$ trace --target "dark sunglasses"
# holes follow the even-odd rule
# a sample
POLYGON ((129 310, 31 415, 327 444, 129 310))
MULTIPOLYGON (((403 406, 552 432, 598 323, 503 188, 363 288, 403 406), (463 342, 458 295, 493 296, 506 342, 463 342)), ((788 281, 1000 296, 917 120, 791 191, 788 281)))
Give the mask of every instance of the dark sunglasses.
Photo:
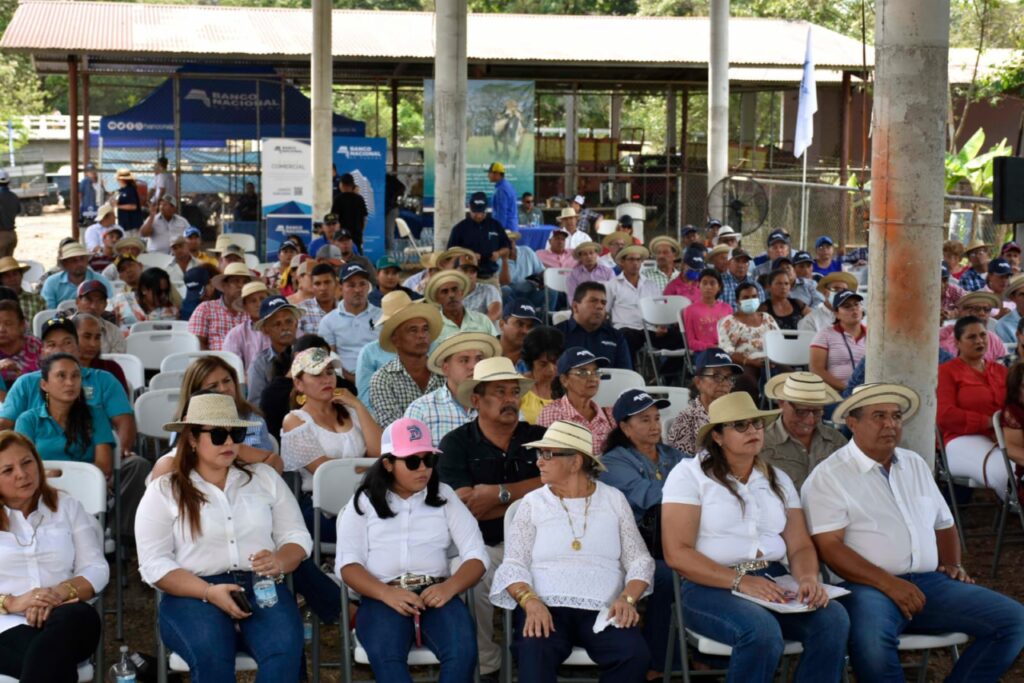
POLYGON ((243 444, 248 429, 244 427, 229 428, 218 427, 208 430, 194 429, 193 434, 198 438, 199 433, 209 433, 213 445, 219 446, 224 444, 229 436, 234 444, 243 444))
POLYGON ((429 470, 436 466, 439 456, 437 453, 428 453, 422 456, 418 455, 413 455, 402 458, 397 458, 391 456, 392 461, 399 460, 405 463, 406 468, 411 471, 419 470, 421 465, 425 465, 429 470))
POLYGON ((739 433, 746 433, 751 427, 757 431, 762 431, 765 427, 765 423, 763 419, 759 418, 732 422, 723 424, 723 427, 730 427, 739 433))

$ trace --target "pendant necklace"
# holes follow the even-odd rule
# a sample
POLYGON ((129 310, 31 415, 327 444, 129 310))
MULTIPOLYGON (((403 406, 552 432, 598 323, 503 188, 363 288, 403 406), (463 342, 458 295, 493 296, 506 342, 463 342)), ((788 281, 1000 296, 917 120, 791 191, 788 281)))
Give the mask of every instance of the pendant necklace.
POLYGON ((588 521, 588 515, 592 494, 585 498, 583 529, 581 534, 577 537, 571 515, 562 497, 558 497, 560 503, 567 516, 573 538, 571 548, 575 551, 579 551, 582 547, 581 538, 586 536, 588 521))

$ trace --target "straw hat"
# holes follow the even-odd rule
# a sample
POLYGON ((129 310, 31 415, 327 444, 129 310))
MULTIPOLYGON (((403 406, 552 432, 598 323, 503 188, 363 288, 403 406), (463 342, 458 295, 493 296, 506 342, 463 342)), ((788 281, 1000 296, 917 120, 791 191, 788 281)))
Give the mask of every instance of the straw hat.
POLYGON ((510 241, 517 241, 521 239, 522 235, 520 232, 511 230, 506 230, 506 234, 510 241))
POLYGON ((450 336, 439 344, 429 355, 427 365, 429 370, 437 374, 444 374, 441 366, 447 358, 457 353, 469 350, 474 350, 482 352, 485 359, 501 355, 501 347, 496 337, 486 333, 464 332, 450 336))
POLYGON ((0 259, 0 274, 15 270, 19 270, 23 272, 27 271, 31 266, 19 262, 11 256, 6 256, 1 258, 0 259))
POLYGON ((650 240, 648 247, 649 247, 649 251, 653 253, 660 244, 668 244, 676 255, 681 254, 682 250, 680 245, 677 240, 669 236, 661 235, 650 240))
POLYGON ((477 257, 476 252, 464 247, 455 246, 437 254, 437 259, 435 263, 435 267, 439 267, 447 261, 462 257, 462 256, 477 257))
POLYGON ((966 246, 964 251, 965 255, 976 249, 983 248, 990 251, 993 245, 985 242, 979 238, 975 238, 969 242, 966 246))
POLYGON ((465 380, 457 387, 456 399, 465 407, 471 407, 471 396, 475 387, 482 382, 508 381, 515 381, 519 383, 520 393, 524 394, 534 385, 534 380, 525 377, 517 373, 514 366, 509 358, 502 356, 491 357, 477 363, 474 369, 473 378, 465 380))
POLYGON ((437 260, 439 253, 435 252, 428 252, 420 255, 419 263, 422 268, 427 269, 436 268, 437 260))
POLYGON ((248 281, 253 280, 252 274, 247 266, 243 263, 232 263, 225 268, 224 272, 212 278, 211 283, 215 289, 220 290, 225 280, 230 277, 243 277, 248 281))
MULTIPOLYGON (((1012 276, 1003 292, 1003 299, 1009 299, 1012 294, 1024 287, 1024 273, 1023 273, 1012 276)), ((0 272, 4 272, 1 265, 0 267, 0 272)), ((0 259, 0 263, 2 263, 2 259, 0 259)))
POLYGON ((627 245, 616 254, 615 259, 616 263, 620 263, 626 256, 638 255, 643 259, 647 259, 650 257, 650 253, 646 247, 639 245, 627 245))
POLYGON ((920 404, 920 397, 913 389, 901 385, 880 383, 860 385, 854 389, 851 396, 838 405, 833 414, 833 421, 840 422, 844 420, 850 411, 860 407, 885 403, 894 403, 900 406, 903 413, 903 420, 907 421, 916 414, 920 404))
POLYGON ((90 253, 83 244, 76 242, 72 242, 64 245, 60 250, 59 260, 61 261, 72 258, 81 257, 91 257, 90 253))
POLYGON ((622 240, 625 246, 632 243, 632 236, 628 233, 624 231, 616 231, 609 234, 603 238, 601 244, 606 248, 610 249, 612 243, 618 240, 622 240))
POLYGON ((437 303, 435 297, 440 288, 455 281, 459 284, 463 294, 465 294, 469 291, 471 284, 469 278, 459 270, 443 270, 431 276, 426 286, 424 294, 427 301, 431 303, 437 303))
POLYGON ((576 218, 577 216, 576 210, 570 207, 566 207, 561 210, 560 214, 557 218, 557 221, 561 222, 563 220, 567 218, 576 218))
POLYGON ((762 411, 758 409, 747 392, 733 392, 719 398, 711 403, 708 410, 709 421, 698 430, 696 442, 699 447, 706 446, 711 432, 714 427, 722 424, 757 418, 764 419, 766 426, 776 420, 781 411, 777 410, 762 411))
POLYGON ((963 296, 956 302, 959 309, 972 304, 979 305, 983 305, 989 308, 1000 308, 1001 302, 999 296, 992 292, 980 291, 974 291, 963 296))
POLYGON ((593 453, 593 436, 591 431, 585 426, 570 421, 557 420, 548 427, 540 440, 524 444, 525 447, 576 451, 593 461, 597 467, 598 471, 607 471, 597 454, 593 453))
POLYGON ((711 249, 705 256, 705 260, 709 262, 712 257, 722 254, 730 255, 731 249, 728 245, 721 244, 711 249))
POLYGON ((844 282, 847 286, 848 290, 855 291, 859 288, 859 282, 855 276, 847 272, 833 272, 821 278, 817 283, 817 291, 825 296, 827 292, 827 286, 835 282, 844 282))
POLYGON ((109 215, 114 214, 115 208, 109 204, 105 203, 97 210, 95 221, 99 222, 105 218, 109 215))
POLYGON ((262 281, 254 280, 244 285, 241 292, 241 298, 244 299, 251 295, 259 293, 265 293, 269 294, 269 291, 267 287, 262 281))
POLYGON ((381 303, 382 314, 375 325, 380 328, 379 344, 384 351, 397 352, 390 338, 399 325, 407 321, 418 318, 423 318, 428 322, 431 341, 436 340, 442 331, 443 323, 440 313, 435 305, 422 301, 413 302, 405 292, 400 290, 389 293, 382 298, 381 303))
POLYGON ((238 416, 234 398, 221 394, 200 394, 192 397, 188 404, 186 414, 178 421, 167 423, 162 426, 165 431, 181 432, 192 426, 204 426, 229 428, 242 427, 255 427, 260 423, 242 420, 238 416))
POLYGON ((816 374, 809 372, 792 372, 778 375, 770 379, 766 384, 764 390, 765 396, 774 400, 780 400, 803 405, 825 406, 841 402, 841 397, 816 374))
POLYGON ((146 243, 140 238, 136 236, 129 236, 121 239, 114 244, 114 251, 118 252, 125 248, 131 247, 135 247, 140 250, 140 254, 146 252, 146 243))
POLYGON ((116 180, 135 180, 134 176, 131 170, 126 168, 122 168, 117 170, 115 177, 116 180))
POLYGON ((591 249, 599 253, 601 250, 601 245, 595 242, 588 240, 577 245, 573 250, 573 256, 579 260, 580 254, 583 250, 591 249))

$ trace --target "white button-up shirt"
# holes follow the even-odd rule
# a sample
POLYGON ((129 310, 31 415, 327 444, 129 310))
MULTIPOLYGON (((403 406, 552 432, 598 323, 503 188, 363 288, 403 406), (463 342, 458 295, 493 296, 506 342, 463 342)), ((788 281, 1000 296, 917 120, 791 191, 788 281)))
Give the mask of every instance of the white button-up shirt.
POLYGON ((172 490, 170 475, 164 475, 148 486, 136 513, 135 531, 140 571, 143 580, 152 586, 175 569, 184 569, 198 576, 210 576, 232 571, 252 571, 250 556, 262 550, 276 551, 290 542, 299 545, 308 555, 312 548, 312 540, 306 528, 296 499, 284 482, 271 467, 262 464, 248 465, 252 477, 234 466, 230 470, 223 490, 205 480, 193 471, 190 479, 208 501, 200 507, 200 532, 193 538, 189 524, 179 513, 177 500, 172 490))
POLYGON ((814 468, 803 486, 801 493, 811 535, 845 529, 844 543, 868 561, 895 575, 934 571, 938 565, 938 552, 935 531, 953 526, 954 520, 926 462, 913 451, 897 448, 887 477, 883 467, 864 453, 853 440, 814 468))
MULTIPOLYGON (((19 511, 4 507, 9 523, 9 531, 0 532, 0 594, 19 595, 36 588, 56 586, 77 576, 86 579, 98 595, 105 587, 109 578, 109 567, 103 555, 103 536, 97 519, 87 513, 76 499, 60 491, 57 511, 52 511, 40 500, 37 509, 26 518, 19 511)), ((24 615, 0 615, 0 633, 14 627, 27 623, 24 615)))
POLYGON ((607 309, 615 328, 626 328, 642 330, 644 326, 640 306, 640 300, 646 298, 659 297, 663 295, 663 289, 654 281, 640 275, 636 286, 632 285, 621 273, 605 284, 607 295, 607 309))
POLYGON ((787 549, 782 534, 787 522, 787 509, 800 509, 800 499, 791 479, 781 470, 773 467, 784 501, 773 491, 765 474, 755 467, 745 485, 730 475, 728 477, 742 500, 744 505, 721 483, 707 475, 701 468, 702 457, 683 460, 672 469, 663 486, 662 504, 698 505, 701 509, 696 550, 719 564, 730 566, 757 559, 779 561, 787 556, 787 549))
POLYGON ((480 560, 486 569, 490 562, 477 521, 449 485, 440 484, 438 494, 447 502, 438 508, 426 504, 426 488, 405 499, 389 491, 385 500, 395 516, 381 520, 365 492, 358 499, 361 515, 351 501, 337 520, 337 554, 335 564, 336 575, 346 565, 359 564, 380 581, 387 583, 407 573, 437 577, 448 577, 450 573, 447 551, 452 542, 458 550, 460 565, 472 559, 480 560))

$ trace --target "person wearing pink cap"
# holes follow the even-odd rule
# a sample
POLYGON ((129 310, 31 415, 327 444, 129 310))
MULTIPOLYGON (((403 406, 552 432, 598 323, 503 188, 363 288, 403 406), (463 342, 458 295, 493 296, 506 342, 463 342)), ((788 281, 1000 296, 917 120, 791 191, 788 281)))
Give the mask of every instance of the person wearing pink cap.
POLYGON ((412 682, 406 659, 414 643, 428 647, 440 661, 440 681, 472 681, 477 659, 475 630, 466 604, 457 596, 478 583, 490 562, 475 518, 449 485, 441 483, 436 466, 441 452, 435 447, 428 427, 417 419, 399 418, 384 430, 381 441, 381 457, 369 468, 359 488, 337 522, 337 553, 334 572, 362 598, 355 620, 356 634, 366 651, 376 680, 392 683, 412 682), (453 543, 459 553, 450 570, 447 550, 453 543))

